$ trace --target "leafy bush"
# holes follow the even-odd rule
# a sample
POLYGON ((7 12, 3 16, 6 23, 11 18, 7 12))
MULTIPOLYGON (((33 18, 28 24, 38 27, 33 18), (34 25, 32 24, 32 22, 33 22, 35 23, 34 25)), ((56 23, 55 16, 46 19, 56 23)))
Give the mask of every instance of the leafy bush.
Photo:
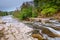
POLYGON ((38 14, 42 13, 40 14, 44 16, 49 16, 55 14, 55 11, 56 13, 59 9, 60 11, 60 0, 34 0, 34 4, 38 11, 38 14), (36 7, 36 5, 37 5, 37 6, 36 7), (39 10, 40 10, 40 11, 39 12, 39 10))
POLYGON ((33 18, 38 16, 37 11, 34 7, 32 11, 32 16, 33 18))
POLYGON ((13 11, 12 14, 14 17, 19 18, 20 16, 20 10, 15 10, 17 11, 13 11))
POLYGON ((33 8, 33 6, 26 4, 25 4, 21 6, 21 10, 19 11, 15 11, 13 14, 15 17, 21 19, 19 20, 23 20, 33 17, 37 17, 37 14, 33 8))
POLYGON ((29 8, 23 8, 20 13, 20 19, 25 19, 31 17, 32 17, 32 7, 27 7, 29 8))
POLYGON ((37 13, 32 13, 32 17, 37 17, 38 16, 37 13))
POLYGON ((57 12, 57 9, 52 7, 48 8, 46 8, 41 11, 41 13, 42 15, 51 16, 56 13, 54 12, 57 12))

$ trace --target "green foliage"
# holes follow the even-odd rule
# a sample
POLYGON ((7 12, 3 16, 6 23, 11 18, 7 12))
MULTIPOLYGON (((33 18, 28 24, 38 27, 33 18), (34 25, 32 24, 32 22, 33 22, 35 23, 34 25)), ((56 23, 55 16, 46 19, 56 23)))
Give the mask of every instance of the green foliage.
POLYGON ((36 8, 37 7, 38 13, 41 12, 41 15, 46 15, 49 16, 55 14, 57 11, 60 10, 60 0, 34 0, 34 3, 36 8), (37 5, 37 6, 36 5, 37 5), (40 10, 40 11, 39 11, 40 10))
POLYGON ((20 16, 20 10, 15 10, 17 11, 12 12, 12 14, 14 17, 19 18, 20 16))
POLYGON ((20 19, 24 19, 28 18, 32 16, 32 7, 27 7, 29 8, 23 8, 20 13, 22 13, 20 15, 20 19))
POLYGON ((5 12, 0 11, 0 16, 4 16, 9 15, 7 14, 9 13, 5 12))
POLYGON ((28 2, 22 4, 24 5, 21 6, 21 10, 20 11, 16 11, 14 15, 16 16, 14 17, 16 17, 23 20, 24 19, 32 17, 37 17, 38 15, 51 16, 55 14, 59 9, 60 11, 60 0, 34 0, 34 5, 36 6, 32 7, 28 2))
POLYGON ((42 15, 51 16, 57 12, 57 9, 56 9, 52 7, 44 9, 41 11, 41 13, 42 15))
POLYGON ((37 17, 37 13, 36 13, 34 9, 33 11, 33 5, 32 7, 29 3, 25 2, 27 3, 23 3, 22 7, 21 5, 21 10, 19 11, 15 11, 13 15, 21 20, 27 19, 33 17, 37 17))
POLYGON ((38 16, 37 11, 34 7, 32 11, 32 16, 33 18, 38 16))
POLYGON ((13 15, 21 20, 22 20, 33 17, 37 17, 37 14, 35 10, 32 11, 32 6, 28 6, 30 7, 24 7, 19 11, 15 11, 13 15))
POLYGON ((32 13, 32 17, 37 17, 38 16, 37 13, 32 13))

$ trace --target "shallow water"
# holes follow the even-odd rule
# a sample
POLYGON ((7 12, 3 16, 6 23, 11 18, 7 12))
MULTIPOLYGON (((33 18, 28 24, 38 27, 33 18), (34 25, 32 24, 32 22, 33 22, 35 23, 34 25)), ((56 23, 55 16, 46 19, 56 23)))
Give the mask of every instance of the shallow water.
POLYGON ((43 36, 43 37, 48 39, 49 40, 60 40, 60 23, 55 20, 55 21, 54 20, 50 21, 52 23, 48 23, 42 24, 41 22, 39 23, 40 22, 35 22, 31 24, 30 23, 26 25, 29 25, 29 27, 35 29, 35 30, 39 29, 38 30, 43 32, 41 32, 43 36), (56 22, 56 23, 55 24, 55 22, 56 22), (33 27, 31 27, 31 26, 32 26, 33 27), (58 38, 58 36, 59 36, 59 37, 58 38))
MULTIPOLYGON (((8 32, 9 30, 7 30, 8 28, 12 27, 12 30, 15 30, 20 33, 19 34, 17 33, 17 34, 15 34, 17 38, 19 38, 14 40, 36 40, 30 36, 25 33, 29 32, 29 31, 34 30, 32 28, 29 28, 28 26, 21 22, 20 22, 18 20, 13 18, 13 16, 11 15, 1 17, 1 18, 4 22, 6 22, 6 24, 0 24, 0 26, 2 26, 2 27, 4 26, 7 27, 7 29, 6 29, 7 31, 6 31, 8 34, 9 32, 8 32), (15 28, 15 29, 14 28, 15 28), (17 36, 18 35, 18 36, 17 36)), ((12 35, 12 37, 9 37, 7 40, 13 40, 14 38, 13 37, 14 35, 12 35), (11 38, 9 39, 9 38, 11 38)), ((10 33, 13 31, 10 31, 10 33)), ((11 29, 10 29, 11 30, 11 29)), ((5 31, 5 30, 4 31, 5 31)), ((11 35, 10 35, 11 36, 11 35)))
POLYGON ((3 21, 8 23, 11 22, 9 23, 17 22, 17 20, 12 17, 14 16, 11 15, 7 15, 9 16, 5 16, 1 17, 3 21))
MULTIPOLYGON (((39 32, 41 30, 42 31, 42 34, 44 38, 47 38, 48 40, 60 40, 60 30, 56 30, 54 28, 59 27, 60 28, 60 23, 56 21, 56 20, 54 21, 54 20, 49 21, 52 22, 54 26, 56 26, 56 27, 50 27, 52 24, 51 25, 48 23, 48 24, 41 24, 41 22, 34 22, 32 24, 24 24, 20 22, 18 20, 13 18, 13 16, 11 15, 1 17, 1 18, 4 22, 6 22, 6 26, 9 26, 11 24, 17 27, 22 27, 20 28, 22 30, 21 32, 24 32, 25 31, 25 33, 29 32, 30 29, 29 28, 33 28, 31 29, 32 30, 32 29, 39 29, 39 32), (25 25, 26 28, 24 28, 24 25, 25 25), (29 29, 27 30, 27 28, 29 29), (57 36, 59 36, 58 38, 57 36), (55 22, 56 22, 56 23, 55 22), (23 25, 23 26, 22 25, 23 25), (27 27, 26 27, 27 26, 27 27), (29 27, 29 28, 28 28, 29 27), (23 29, 23 30, 22 30, 23 29)), ((58 29, 58 28, 57 28, 58 29)))

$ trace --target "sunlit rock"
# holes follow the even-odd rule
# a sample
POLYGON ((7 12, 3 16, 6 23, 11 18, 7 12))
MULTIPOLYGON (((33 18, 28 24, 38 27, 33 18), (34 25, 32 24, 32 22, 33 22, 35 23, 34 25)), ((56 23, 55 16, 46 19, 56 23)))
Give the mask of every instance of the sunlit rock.
POLYGON ((52 38, 56 37, 60 37, 60 32, 48 27, 44 29, 43 28, 42 33, 46 34, 50 37, 54 37, 52 38))

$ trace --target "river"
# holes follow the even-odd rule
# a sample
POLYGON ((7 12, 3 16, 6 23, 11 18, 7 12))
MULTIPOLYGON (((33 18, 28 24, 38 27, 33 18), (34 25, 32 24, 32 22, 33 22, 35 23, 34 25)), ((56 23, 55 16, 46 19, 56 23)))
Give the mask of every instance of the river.
MULTIPOLYGON (((39 29, 37 30, 42 31, 42 33, 43 37, 48 39, 49 40, 60 40, 60 23, 58 22, 55 21, 57 20, 50 20, 51 24, 55 26, 59 26, 57 27, 50 27, 52 26, 48 23, 44 24, 42 24, 39 22, 35 22, 26 24, 18 21, 17 19, 13 18, 13 16, 11 15, 7 15, 9 16, 4 16, 0 18, 5 22, 7 23, 5 25, 7 26, 12 25, 20 28, 21 32, 21 33, 25 33, 21 35, 23 35, 24 38, 20 40, 25 40, 23 39, 27 40, 27 37, 28 39, 28 40, 32 40, 31 37, 29 39, 26 35, 24 34, 30 31, 33 31, 33 29, 39 29)), ((21 37, 21 36, 20 35, 20 37, 21 37)), ((35 39, 34 38, 34 40, 35 40, 35 39)))

